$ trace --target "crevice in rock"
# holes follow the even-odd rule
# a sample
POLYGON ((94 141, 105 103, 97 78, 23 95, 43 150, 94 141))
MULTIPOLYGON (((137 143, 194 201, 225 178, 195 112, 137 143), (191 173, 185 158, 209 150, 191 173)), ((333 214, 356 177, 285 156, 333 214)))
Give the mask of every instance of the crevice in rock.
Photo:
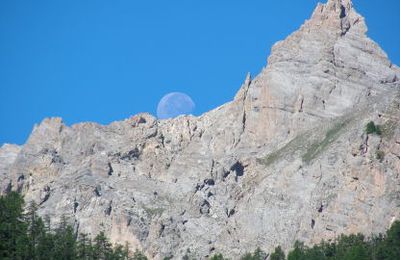
POLYGON ((108 166, 108 174, 110 177, 113 173, 113 169, 111 164, 109 161, 108 166))
POLYGON ((384 79, 380 80, 379 82, 382 84, 390 84, 395 83, 399 80, 396 74, 395 75, 389 76, 384 79))
POLYGON ((342 19, 346 17, 346 9, 342 4, 340 7, 340 19, 342 19))
POLYGON ((45 194, 41 195, 41 200, 39 204, 40 205, 41 205, 47 201, 49 199, 50 195, 50 190, 51 190, 49 186, 46 185, 43 190, 43 193, 45 194))
POLYGON ((210 212, 211 205, 210 204, 207 200, 203 200, 202 204, 200 206, 200 213, 203 214, 209 214, 210 212))
POLYGON ((315 225, 315 221, 313 218, 311 221, 311 228, 313 229, 315 225))
POLYGON ((241 131, 237 140, 235 143, 234 147, 235 147, 240 143, 241 139, 242 136, 245 131, 246 127, 246 122, 247 118, 246 111, 246 103, 248 92, 250 86, 252 81, 250 73, 248 73, 246 77, 245 81, 243 85, 244 91, 242 100, 242 115, 241 124, 242 126, 241 131))
POLYGON ((95 193, 98 197, 102 196, 102 189, 100 185, 97 185, 95 188, 94 193, 95 191, 95 193))
POLYGON ((347 17, 343 18, 341 21, 341 25, 342 31, 341 36, 343 36, 347 34, 347 33, 350 29, 350 24, 347 18, 347 17))
POLYGON ((204 180, 204 184, 205 184, 209 186, 214 186, 215 184, 215 183, 214 179, 209 178, 211 179, 206 179, 204 180))
POLYGON ((229 171, 224 171, 223 176, 223 180, 224 180, 229 176, 231 172, 229 171))
POLYGON ((74 201, 74 205, 73 203, 74 209, 73 208, 74 215, 76 213, 79 206, 79 204, 76 199, 75 197, 74 201))
POLYGON ((215 178, 214 173, 215 162, 212 158, 211 162, 210 171, 209 172, 211 177, 214 178, 215 178))
POLYGON ((148 122, 147 121, 143 116, 141 116, 137 115, 139 116, 134 116, 132 119, 132 127, 136 127, 140 125, 140 124, 144 124, 148 122))
POLYGON ((205 186, 205 183, 200 183, 202 184, 198 183, 197 182, 195 189, 195 193, 202 190, 205 186))
POLYGON ((23 174, 19 176, 17 180, 17 182, 19 182, 24 181, 25 177, 23 174))
POLYGON ((240 177, 244 175, 244 169, 245 167, 241 164, 243 163, 237 162, 232 166, 231 165, 230 171, 235 172, 235 181, 238 181, 238 177, 240 177))
POLYGON ((24 174, 22 174, 18 177, 17 182, 17 191, 18 193, 22 192, 24 186, 25 178, 24 174))
POLYGON ((126 226, 130 226, 132 222, 132 216, 128 216, 127 221, 127 222, 126 226))
POLYGON ((359 148, 359 149, 361 153, 361 155, 365 155, 368 151, 368 142, 369 138, 368 134, 364 136, 366 137, 362 139, 364 140, 363 141, 359 148))
POLYGON ((165 225, 161 223, 160 225, 159 234, 158 234, 160 238, 162 236, 166 226, 165 225))
POLYGON ((112 201, 110 201, 108 206, 105 210, 105 214, 108 216, 110 216, 112 211, 112 201))
POLYGON ((298 112, 303 112, 303 108, 304 98, 302 97, 300 101, 300 106, 298 110, 298 112))
POLYGON ((140 152, 138 148, 136 146, 135 148, 122 155, 121 155, 120 159, 123 160, 127 160, 138 159, 140 155, 140 152))
POLYGON ((230 210, 227 208, 225 208, 225 213, 228 218, 229 218, 234 215, 236 211, 235 212, 235 208, 230 209, 230 210))

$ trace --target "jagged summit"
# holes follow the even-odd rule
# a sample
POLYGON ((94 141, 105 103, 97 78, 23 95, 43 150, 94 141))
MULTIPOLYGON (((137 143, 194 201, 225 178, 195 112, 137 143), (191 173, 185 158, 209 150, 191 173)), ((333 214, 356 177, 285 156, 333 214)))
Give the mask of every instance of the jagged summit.
POLYGON ((393 221, 400 218, 398 188, 400 184, 400 70, 389 61, 384 51, 365 35, 367 28, 362 17, 353 8, 350 0, 331 0, 326 4, 318 5, 311 18, 297 31, 274 45, 266 67, 253 79, 249 73, 234 100, 198 117, 186 116, 160 121, 148 114, 141 114, 104 126, 93 123, 82 123, 68 127, 58 118, 47 119, 35 127, 27 143, 21 147, 7 145, 0 148, 0 176, 2 192, 8 192, 11 188, 24 193, 27 200, 35 200, 40 206, 40 213, 49 215, 56 224, 63 214, 73 223, 78 231, 96 234, 102 229, 110 236, 113 242, 130 243, 132 247, 144 250, 150 258, 159 259, 166 257, 180 258, 185 255, 202 260, 218 251, 234 259, 246 252, 259 247, 268 252, 278 244, 288 250, 297 239, 308 244, 335 237, 342 233, 377 233, 386 230, 393 221), (382 127, 382 136, 365 134, 365 125, 372 120, 382 127))
POLYGON ((325 4, 318 4, 311 18, 306 25, 312 27, 325 27, 331 29, 340 31, 341 36, 345 35, 351 28, 357 33, 361 34, 365 33, 367 29, 363 17, 356 12, 353 7, 352 1, 344 0, 330 0, 325 4))
POLYGON ((319 4, 310 19, 304 25, 286 39, 275 44, 268 59, 268 66, 253 81, 247 92, 249 97, 246 105, 248 109, 256 108, 259 113, 248 113, 247 120, 252 133, 258 133, 250 138, 255 140, 251 145, 262 142, 269 142, 273 139, 280 141, 297 134, 299 130, 307 128, 310 123, 314 123, 322 119, 333 118, 344 114, 359 104, 364 103, 373 96, 384 93, 394 86, 388 85, 382 85, 381 82, 392 83, 398 79, 398 70, 394 69, 385 52, 374 42, 366 36, 367 27, 364 22, 364 18, 358 14, 352 6, 351 1, 330 1, 326 4, 319 4), (275 132, 289 133, 285 136, 276 136, 275 132), (273 122, 266 128, 264 122, 273 122))

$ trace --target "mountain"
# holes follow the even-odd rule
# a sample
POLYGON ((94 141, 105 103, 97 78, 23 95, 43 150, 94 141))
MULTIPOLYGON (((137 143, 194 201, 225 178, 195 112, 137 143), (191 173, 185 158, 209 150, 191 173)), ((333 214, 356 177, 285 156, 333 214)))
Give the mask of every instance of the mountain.
POLYGON ((274 45, 266 67, 253 80, 249 74, 232 101, 198 117, 184 116, 167 120, 159 120, 148 114, 141 114, 105 126, 94 123, 83 123, 67 126, 58 118, 48 118, 35 127, 26 144, 22 146, 4 145, 0 150, 0 174, 2 194, 14 189, 24 193, 26 200, 34 200, 40 204, 40 214, 50 216, 55 225, 64 214, 77 230, 95 235, 103 229, 113 242, 128 242, 133 247, 144 251, 150 258, 159 259, 170 256, 177 258, 186 255, 202 259, 218 251, 233 259, 258 247, 268 252, 279 244, 285 249, 291 248, 296 240, 311 244, 343 234, 361 232, 368 235, 385 231, 400 215, 400 69, 389 61, 384 51, 366 35, 367 29, 364 18, 356 12, 350 0, 330 0, 325 4, 319 4, 312 15, 299 29, 284 40, 274 45))

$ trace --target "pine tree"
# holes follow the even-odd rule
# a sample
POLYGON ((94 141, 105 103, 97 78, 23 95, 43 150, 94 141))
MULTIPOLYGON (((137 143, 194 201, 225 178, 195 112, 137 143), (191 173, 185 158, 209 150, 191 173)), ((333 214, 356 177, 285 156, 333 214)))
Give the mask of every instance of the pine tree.
POLYGON ((136 250, 133 256, 133 260, 146 260, 148 259, 143 253, 138 250, 136 250))
MULTIPOLYGON (((46 236, 45 226, 43 220, 37 215, 38 206, 33 200, 28 207, 27 212, 25 215, 25 221, 27 224, 28 230, 27 228, 28 242, 27 246, 28 248, 27 257, 30 259, 39 259, 39 253, 37 249, 39 248, 39 244, 46 236)), ((41 257, 43 257, 43 252, 40 252, 41 257)))
POLYGON ((307 258, 305 255, 305 251, 306 249, 303 243, 298 241, 296 241, 294 247, 294 248, 290 253, 289 251, 288 258, 286 259, 291 260, 307 260, 307 258))
POLYGON ((386 259, 400 259, 400 221, 397 221, 392 224, 391 228, 387 231, 386 236, 386 240, 384 243, 383 248, 386 253, 386 259))
POLYGON ((77 242, 76 249, 77 258, 81 260, 88 260, 92 259, 93 250, 92 249, 92 244, 90 239, 87 234, 82 233, 82 234, 79 235, 79 238, 77 242))
POLYGON ((48 215, 44 217, 43 224, 43 233, 38 239, 38 243, 36 251, 37 253, 37 259, 42 260, 50 259, 54 259, 55 237, 51 229, 50 221, 50 217, 48 215))
POLYGON ((264 260, 267 256, 267 254, 259 248, 257 248, 254 252, 253 254, 249 253, 245 254, 241 259, 242 260, 264 260))
POLYGON ((102 231, 95 237, 94 242, 93 248, 94 252, 94 259, 103 260, 107 260, 112 254, 112 246, 110 242, 108 240, 103 231, 102 231))
POLYGON ((69 225, 67 220, 65 216, 63 216, 58 227, 55 232, 54 236, 55 238, 54 257, 57 259, 71 260, 76 258, 76 237, 73 231, 73 228, 69 225))
POLYGON ((281 247, 279 245, 278 248, 277 246, 272 254, 271 253, 270 260, 285 260, 285 255, 281 247))
POLYGON ((25 258, 27 250, 26 244, 28 239, 26 234, 27 230, 27 226, 24 221, 23 216, 23 210, 24 202, 23 197, 19 194, 15 192, 11 192, 4 197, 0 197, 0 259, 21 259, 25 258))
POLYGON ((115 247, 114 245, 112 256, 110 259, 111 260, 127 260, 129 256, 129 253, 127 245, 125 246, 120 245, 116 245, 115 247))

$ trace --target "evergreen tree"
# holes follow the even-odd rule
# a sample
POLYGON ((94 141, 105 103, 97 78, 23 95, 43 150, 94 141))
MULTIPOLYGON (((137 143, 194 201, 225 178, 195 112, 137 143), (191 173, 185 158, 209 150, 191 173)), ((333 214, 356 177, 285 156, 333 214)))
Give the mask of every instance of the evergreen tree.
POLYGON ((76 250, 76 255, 78 259, 84 260, 88 260, 92 259, 93 251, 92 244, 90 239, 87 234, 82 233, 82 234, 79 235, 79 240, 77 241, 76 250))
POLYGON ((344 259, 348 260, 355 259, 361 259, 359 260, 367 259, 363 256, 366 255, 366 244, 364 241, 364 236, 361 234, 353 235, 355 234, 347 236, 343 235, 342 234, 339 238, 336 243, 336 257, 340 259, 344 259))
POLYGON ((305 257, 305 252, 306 248, 302 242, 296 241, 293 250, 289 252, 288 256, 288 260, 307 260, 306 255, 305 257))
POLYGON ((112 246, 111 244, 105 235, 103 231, 102 231, 95 237, 94 242, 93 248, 94 252, 94 259, 102 260, 106 260, 109 259, 112 254, 112 246))
POLYGON ((43 234, 39 236, 38 241, 37 250, 36 248, 37 255, 37 259, 42 260, 50 259, 54 259, 54 250, 55 246, 54 242, 55 240, 53 232, 51 230, 50 222, 50 218, 49 216, 45 216, 43 223, 44 227, 43 228, 43 234))
POLYGON ((136 250, 133 256, 133 260, 146 260, 148 259, 143 253, 138 250, 136 250))
POLYGON ((400 259, 400 221, 397 221, 392 224, 391 228, 387 231, 386 236, 386 241, 384 241, 384 245, 382 247, 386 254, 385 255, 386 259, 400 259))
POLYGON ((76 258, 76 237, 73 231, 73 229, 68 223, 67 219, 63 216, 57 229, 55 230, 54 237, 55 244, 53 252, 54 252, 54 258, 57 259, 71 260, 76 258))
POLYGON ((112 257, 111 256, 110 260, 127 260, 129 257, 129 251, 127 245, 125 246, 120 245, 116 245, 113 250, 112 257))
POLYGON ((23 197, 19 194, 15 192, 11 192, 5 196, 0 197, 0 259, 22 259, 26 258, 27 248, 27 226, 24 221, 23 214, 23 210, 24 202, 23 197))
MULTIPOLYGON (((38 206, 33 200, 28 207, 27 212, 25 215, 25 221, 28 227, 27 232, 28 237, 27 250, 27 259, 38 259, 40 254, 43 258, 43 252, 38 252, 39 245, 41 241, 43 241, 46 236, 45 227, 43 220, 37 215, 38 206)), ((46 250, 41 247, 40 245, 41 250, 46 250)))
POLYGON ((245 254, 241 259, 242 260, 264 260, 267 256, 267 254, 259 248, 257 248, 254 252, 253 254, 249 253, 245 254))
POLYGON ((283 251, 279 245, 278 248, 277 246, 272 254, 271 253, 270 260, 285 260, 285 255, 283 251))

